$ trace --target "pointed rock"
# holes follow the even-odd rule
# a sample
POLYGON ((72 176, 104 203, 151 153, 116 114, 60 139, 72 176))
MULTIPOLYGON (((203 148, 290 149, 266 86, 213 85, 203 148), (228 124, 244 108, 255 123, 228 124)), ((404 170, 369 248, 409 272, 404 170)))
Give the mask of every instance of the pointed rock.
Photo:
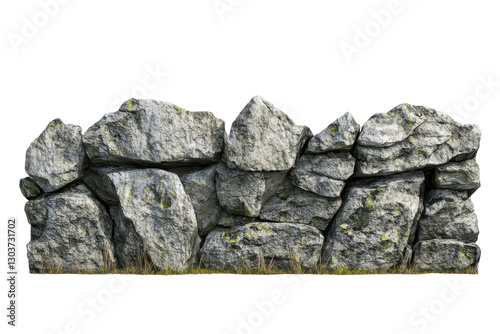
POLYGON ((313 136, 308 127, 296 125, 289 117, 270 103, 256 95, 243 109, 233 123, 228 137, 224 155, 224 161, 228 167, 245 171, 287 171, 292 168, 306 141, 313 136))
POLYGON ((313 137, 308 143, 305 154, 316 154, 325 153, 333 151, 349 151, 353 146, 360 130, 360 125, 356 122, 351 114, 348 112, 341 117, 333 122, 325 129, 313 137))

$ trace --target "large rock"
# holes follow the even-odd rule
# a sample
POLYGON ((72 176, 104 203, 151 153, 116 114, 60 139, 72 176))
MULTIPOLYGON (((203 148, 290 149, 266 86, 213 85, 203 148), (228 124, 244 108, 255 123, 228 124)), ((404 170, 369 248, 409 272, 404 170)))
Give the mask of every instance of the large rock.
POLYGON ((114 246, 111 240, 112 234, 112 222, 104 206, 94 197, 89 189, 83 185, 77 185, 69 188, 59 193, 46 195, 27 203, 25 209, 31 228, 31 241, 27 246, 27 250, 30 272, 36 272, 52 269, 61 269, 68 272, 83 270, 92 271, 114 267, 115 262, 114 246))
POLYGON ((82 140, 81 129, 79 126, 64 124, 60 119, 56 119, 51 122, 35 141, 33 141, 26 152, 25 169, 28 175, 42 188, 44 192, 52 192, 57 190, 80 178, 84 170, 85 156, 85 151, 82 140))
POLYGON ((298 161, 296 167, 292 172, 292 180, 294 185, 304 190, 318 194, 322 196, 334 198, 340 196, 345 184, 345 181, 353 174, 355 165, 355 159, 347 152, 345 153, 330 153, 318 155, 302 155, 298 161))
POLYGON ((420 172, 413 172, 380 179, 374 179, 362 180, 355 182, 346 189, 345 201, 336 216, 326 236, 324 253, 322 257, 322 262, 332 269, 386 270, 401 264, 401 261, 405 255, 405 249, 413 242, 418 220, 423 209, 422 201, 424 181, 424 174, 420 172))
POLYGON ((333 122, 325 129, 313 137, 308 143, 305 154, 316 154, 334 151, 349 151, 354 144, 361 128, 348 111, 341 117, 333 122))
POLYGON ((357 159, 356 170, 356 175, 362 176, 373 175, 384 175, 406 171, 420 169, 443 164, 452 161, 459 161, 474 158, 479 147, 481 133, 477 125, 463 125, 456 122, 445 114, 425 107, 403 104, 384 114, 377 114, 371 117, 364 125, 357 140, 357 144, 354 150, 354 155, 357 159))
POLYGON ((88 129, 83 138, 87 153, 93 163, 120 165, 124 164, 167 167, 171 166, 200 165, 215 163, 220 160, 224 146, 225 130, 223 121, 215 117, 209 112, 191 112, 170 103, 153 100, 142 100, 130 99, 123 104, 117 112, 107 114, 99 121, 88 129))
POLYGON ((474 159, 458 162, 454 162, 443 165, 436 168, 433 177, 433 183, 436 188, 440 188, 460 190, 476 191, 480 186, 480 170, 478 165, 474 159))
POLYGON ((21 178, 19 185, 21 192, 25 198, 30 199, 34 198, 44 193, 43 192, 43 191, 31 178, 27 177, 22 179, 21 178))
POLYGON ((331 220, 341 205, 342 201, 339 197, 335 198, 329 198, 321 196, 311 192, 308 192, 294 186, 288 178, 277 190, 276 195, 264 204, 260 213, 260 219, 267 221, 272 221, 286 223, 294 223, 310 225, 322 231, 326 229, 331 220))
POLYGON ((262 206, 274 193, 279 185, 282 183, 286 176, 286 172, 249 172, 228 168, 225 164, 221 163, 218 167, 216 173, 216 187, 218 199, 221 206, 229 213, 236 215, 251 217, 258 217, 262 206))
POLYGON ((223 210, 218 201, 215 183, 215 176, 217 165, 213 165, 202 170, 189 173, 183 173, 179 175, 181 181, 187 194, 189 195, 195 212, 199 231, 200 236, 204 236, 216 226, 223 210))
POLYGON ((465 242, 473 242, 477 241, 479 232, 477 216, 474 212, 474 207, 472 202, 465 191, 461 192, 452 190, 434 189, 427 193, 424 204, 425 208, 420 224, 418 236, 418 240, 441 239, 453 239, 465 242))
POLYGON ((285 270, 300 267, 307 270, 315 269, 318 262, 323 241, 323 237, 318 230, 312 227, 298 224, 291 224, 259 222, 255 222, 228 229, 216 229, 208 235, 200 251, 201 262, 202 266, 213 269, 258 269, 260 262, 261 267, 270 267, 285 270))
POLYGON ((290 118, 267 101, 256 95, 243 109, 233 123, 228 137, 224 155, 224 161, 230 168, 248 171, 287 171, 292 168, 306 141, 313 136, 308 127, 296 125, 290 118))
POLYGON ((466 243, 454 240, 425 240, 417 243, 414 247, 414 268, 418 271, 444 271, 448 270, 453 271, 458 270, 475 269, 480 259, 481 252, 479 247, 473 243, 466 243))
POLYGON ((183 270, 189 267, 196 256, 195 251, 198 240, 198 231, 195 213, 189 197, 185 192, 179 177, 173 173, 158 169, 130 169, 108 168, 94 168, 85 176, 84 181, 90 186, 101 199, 111 205, 116 206, 115 210, 110 210, 115 223, 114 238, 119 264, 123 267, 139 267, 142 261, 151 261, 154 266, 161 269, 170 268, 176 270, 183 270))

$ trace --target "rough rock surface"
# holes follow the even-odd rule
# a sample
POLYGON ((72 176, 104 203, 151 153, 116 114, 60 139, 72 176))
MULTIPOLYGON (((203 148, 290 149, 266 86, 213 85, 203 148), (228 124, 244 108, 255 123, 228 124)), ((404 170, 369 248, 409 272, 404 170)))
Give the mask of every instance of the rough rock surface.
POLYGON ((475 267, 479 261, 481 253, 480 249, 475 243, 466 243, 454 240, 425 240, 417 243, 414 248, 415 255, 414 262, 415 269, 418 271, 439 270, 437 271, 448 270, 463 270, 475 267))
POLYGON ((189 195, 195 212, 198 225, 199 233, 203 237, 216 226, 223 210, 218 201, 215 183, 215 176, 217 165, 214 165, 198 171, 179 175, 181 181, 187 194, 189 195))
POLYGON ((288 178, 284 183, 280 185, 276 192, 275 196, 265 203, 260 212, 260 219, 267 221, 272 221, 286 223, 296 223, 310 225, 322 231, 324 231, 335 214, 338 210, 342 202, 340 198, 329 198, 318 195, 314 193, 308 192, 294 186, 288 178))
POLYGON ((345 184, 345 181, 353 174, 355 165, 355 159, 348 153, 329 153, 318 155, 304 155, 298 160, 296 168, 292 171, 292 181, 294 185, 304 190, 318 194, 322 196, 335 198, 340 196, 345 184))
POLYGON ((144 169, 128 169, 96 168, 92 174, 86 175, 84 180, 95 192, 101 199, 109 204, 118 206, 118 210, 111 211, 115 223, 114 238, 119 264, 123 267, 138 267, 142 261, 150 261, 158 268, 163 269, 170 268, 178 270, 186 269, 192 263, 196 246, 198 231, 195 213, 189 197, 185 192, 182 183, 176 174, 162 170, 150 168, 144 169))
POLYGON ((465 190, 476 191, 480 186, 480 174, 479 167, 475 160, 471 159, 460 162, 454 162, 443 165, 436 168, 433 177, 433 183, 436 188, 441 188, 459 190, 465 190))
POLYGON ((406 171, 420 169, 443 164, 452 161, 459 161, 474 158, 479 147, 481 133, 477 125, 463 125, 454 121, 446 114, 425 107, 402 104, 387 113, 374 115, 364 124, 357 141, 353 156, 357 157, 356 175, 362 176, 375 175, 384 175, 406 171))
POLYGON ((56 119, 51 122, 35 141, 33 141, 26 152, 25 169, 27 174, 42 188, 44 192, 52 192, 57 190, 80 178, 84 170, 85 154, 85 150, 82 141, 81 128, 75 125, 65 124, 59 119, 56 119))
POLYGON ((84 136, 85 147, 88 155, 93 163, 118 165, 123 164, 167 167, 171 166, 200 165, 215 163, 220 160, 224 146, 225 130, 223 121, 215 117, 209 112, 191 112, 170 103, 153 100, 142 100, 130 99, 123 104, 117 112, 107 114, 95 124, 88 129, 84 136))
POLYGON ((31 228, 31 240, 27 247, 30 272, 37 272, 50 269, 62 269, 69 271, 87 270, 92 271, 114 266, 115 262, 114 246, 111 240, 112 236, 112 222, 104 206, 94 197, 89 189, 83 185, 76 185, 56 194, 50 194, 28 202, 25 209, 31 228))
POLYGON ((289 117, 270 103, 256 95, 244 108, 233 123, 227 141, 224 154, 224 161, 228 167, 248 171, 287 171, 292 168, 306 141, 312 137, 312 133, 308 127, 296 125, 289 117))
POLYGON ((264 222, 255 222, 228 229, 216 229, 208 235, 200 252, 202 265, 208 268, 217 269, 258 269, 259 265, 287 271, 292 266, 300 264, 303 269, 314 269, 318 262, 323 241, 323 237, 319 231, 313 227, 297 224, 272 223, 264 222))
POLYGON ((465 191, 461 192, 452 190, 434 189, 426 193, 425 206, 425 210, 421 220, 418 236, 418 240, 441 239, 453 239, 465 242, 473 242, 477 241, 479 232, 477 217, 474 211, 474 207, 472 202, 465 191))
POLYGON ((221 163, 218 167, 216 173, 216 187, 218 199, 222 207, 229 213, 242 216, 253 217, 258 217, 262 206, 273 194, 282 181, 286 178, 286 172, 247 172, 228 168, 225 164, 221 163))
POLYGON ((28 246, 30 271, 60 267, 63 271, 96 270, 105 267, 170 269, 184 271, 192 266, 219 269, 260 269, 272 267, 280 269, 330 269, 384 270, 412 266, 421 271, 475 270, 479 261, 478 224, 470 196, 480 187, 479 168, 475 159, 480 142, 478 126, 458 124, 447 115, 425 107, 402 104, 387 113, 374 115, 361 128, 348 112, 313 137, 308 127, 298 125, 269 102, 257 96, 246 105, 233 123, 227 141, 224 123, 208 112, 190 112, 166 102, 130 99, 116 112, 105 115, 82 136, 80 128, 55 119, 31 145, 26 154, 26 170, 29 175, 18 183, 22 193, 29 201, 25 208, 31 227, 32 240, 28 246))
POLYGON ((42 194, 44 192, 43 191, 31 178, 28 177, 21 179, 19 185, 21 192, 25 198, 30 199, 34 198, 42 194))
POLYGON ((350 150, 354 144, 360 130, 360 126, 349 112, 348 112, 341 117, 333 122, 325 129, 313 137, 308 143, 305 154, 316 154, 334 151, 350 150))
POLYGON ((421 197, 424 183, 424 175, 421 171, 379 179, 363 180, 353 184, 346 190, 346 198, 325 238, 325 249, 321 259, 329 268, 336 269, 346 268, 364 270, 380 269, 385 270, 400 264, 403 257, 405 248, 413 241, 418 220, 421 214, 423 206, 421 197))

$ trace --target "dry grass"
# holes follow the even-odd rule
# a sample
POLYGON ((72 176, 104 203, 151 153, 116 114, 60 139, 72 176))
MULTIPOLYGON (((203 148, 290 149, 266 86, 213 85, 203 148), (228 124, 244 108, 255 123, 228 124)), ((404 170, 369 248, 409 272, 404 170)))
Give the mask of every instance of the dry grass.
POLYGON ((408 275, 433 273, 446 274, 478 274, 477 268, 470 268, 463 270, 423 271, 418 271, 412 266, 408 266, 403 260, 403 264, 399 267, 386 270, 375 270, 339 269, 332 270, 322 263, 321 259, 316 267, 312 270, 303 269, 299 261, 288 250, 289 256, 289 270, 281 270, 274 267, 274 257, 267 264, 264 256, 259 256, 257 268, 251 268, 246 263, 242 263, 238 268, 230 269, 212 269, 202 268, 201 263, 201 258, 198 265, 181 271, 170 269, 159 269, 154 266, 145 253, 138 254, 138 266, 129 268, 117 268, 112 265, 112 261, 106 256, 105 266, 99 270, 91 271, 80 269, 69 272, 57 267, 47 267, 40 271, 40 274, 121 274, 144 275, 178 275, 223 274, 260 275, 299 274, 324 275, 388 275, 408 275))

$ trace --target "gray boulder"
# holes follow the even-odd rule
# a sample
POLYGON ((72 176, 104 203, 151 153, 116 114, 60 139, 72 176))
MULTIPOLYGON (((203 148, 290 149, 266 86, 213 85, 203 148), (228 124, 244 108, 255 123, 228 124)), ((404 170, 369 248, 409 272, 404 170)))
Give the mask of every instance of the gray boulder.
POLYGON ((29 177, 27 177, 20 180, 19 186, 22 194, 25 198, 30 199, 34 198, 42 194, 43 194, 43 190, 29 177))
POLYGON ((336 216, 326 235, 324 253, 322 257, 322 262, 332 269, 386 270, 399 265, 405 256, 405 248, 413 243, 418 220, 423 209, 422 201, 424 181, 424 174, 420 171, 379 179, 368 179, 355 182, 346 189, 345 201, 336 216))
POLYGON ((479 147, 481 133, 477 125, 464 125, 456 122, 445 114, 426 107, 402 104, 387 113, 374 115, 364 124, 357 141, 353 154, 357 158, 356 175, 360 176, 377 175, 384 175, 425 168, 440 165, 452 161, 459 161, 474 158, 479 147))
POLYGON ((260 219, 267 221, 272 221, 286 223, 294 223, 310 225, 322 231, 324 231, 341 205, 342 201, 339 197, 335 198, 330 198, 318 195, 314 193, 303 190, 294 186, 288 178, 277 190, 275 195, 265 203, 260 212, 260 219))
POLYGON ((436 188, 441 188, 457 190, 461 190, 476 191, 480 186, 480 170, 478 165, 474 159, 471 159, 460 162, 454 162, 443 165, 436 168, 433 177, 433 183, 436 188))
POLYGON ((25 168, 26 172, 31 178, 37 184, 42 188, 44 192, 53 192, 80 178, 83 174, 85 159, 85 151, 82 140, 81 129, 79 126, 64 124, 60 119, 56 119, 51 122, 35 141, 32 142, 26 153, 25 168))
POLYGON ((262 206, 274 193, 281 182, 282 183, 286 176, 286 172, 248 172, 236 169, 231 169, 221 162, 218 167, 216 173, 216 187, 218 199, 221 206, 229 213, 236 215, 251 217, 258 217, 262 206))
POLYGON ((228 167, 245 171, 287 171, 292 168, 306 141, 313 136, 308 127, 296 125, 287 115, 259 96, 255 96, 244 108, 233 123, 227 141, 224 154, 224 161, 228 167))
POLYGON ((189 197, 185 192, 179 177, 173 173, 158 169, 93 168, 83 179, 102 200, 109 204, 118 207, 110 211, 115 224, 114 237, 119 264, 123 267, 139 267, 143 261, 150 261, 156 268, 165 269, 184 270, 190 266, 196 256, 195 251, 198 240, 198 231, 195 213, 189 197))
POLYGON ((183 173, 179 175, 181 181, 187 194, 189 195, 195 212, 198 225, 198 231, 201 236, 204 236, 216 226, 223 210, 218 201, 215 183, 215 176, 217 165, 213 165, 202 170, 189 173, 183 173))
POLYGON ((341 117, 333 122, 325 129, 313 137, 308 143, 305 154, 316 154, 334 151, 349 151, 354 144, 361 128, 348 111, 341 117))
POLYGON ((201 263, 203 267, 214 269, 258 269, 260 264, 261 268, 265 266, 282 270, 300 267, 307 270, 314 269, 318 262, 323 241, 323 237, 319 231, 313 227, 297 224, 255 222, 230 229, 217 229, 209 233, 200 251, 201 263))
POLYGON ((355 160, 348 152, 343 153, 330 153, 318 155, 302 155, 298 161, 296 167, 292 172, 292 181, 294 185, 304 190, 318 194, 322 196, 334 198, 340 196, 345 184, 343 181, 347 180, 354 172, 355 160))
POLYGON ((114 246, 111 239, 113 225, 105 207, 94 197, 88 188, 81 184, 69 188, 59 193, 51 194, 30 201, 26 204, 25 209, 31 228, 31 240, 27 247, 30 272, 36 272, 52 269, 61 269, 67 272, 72 272, 80 270, 94 271, 113 267, 115 263, 114 246))
POLYGON ((170 103, 153 100, 131 99, 123 104, 117 112, 107 114, 87 130, 83 139, 87 153, 93 163, 110 165, 124 165, 122 164, 166 167, 190 165, 203 165, 215 163, 220 161, 224 145, 225 131, 224 122, 209 112, 191 112, 170 103))
POLYGON ((418 240, 441 239, 453 239, 465 242, 473 242, 477 241, 479 232, 477 216, 474 212, 474 207, 472 202, 465 191, 461 192, 452 190, 434 189, 427 193, 424 204, 425 210, 420 222, 418 240))
POLYGON ((417 271, 432 271, 459 270, 474 269, 477 265, 480 259, 481 252, 479 247, 474 243, 466 243, 454 240, 425 240, 417 243, 414 247, 414 266, 417 271))

